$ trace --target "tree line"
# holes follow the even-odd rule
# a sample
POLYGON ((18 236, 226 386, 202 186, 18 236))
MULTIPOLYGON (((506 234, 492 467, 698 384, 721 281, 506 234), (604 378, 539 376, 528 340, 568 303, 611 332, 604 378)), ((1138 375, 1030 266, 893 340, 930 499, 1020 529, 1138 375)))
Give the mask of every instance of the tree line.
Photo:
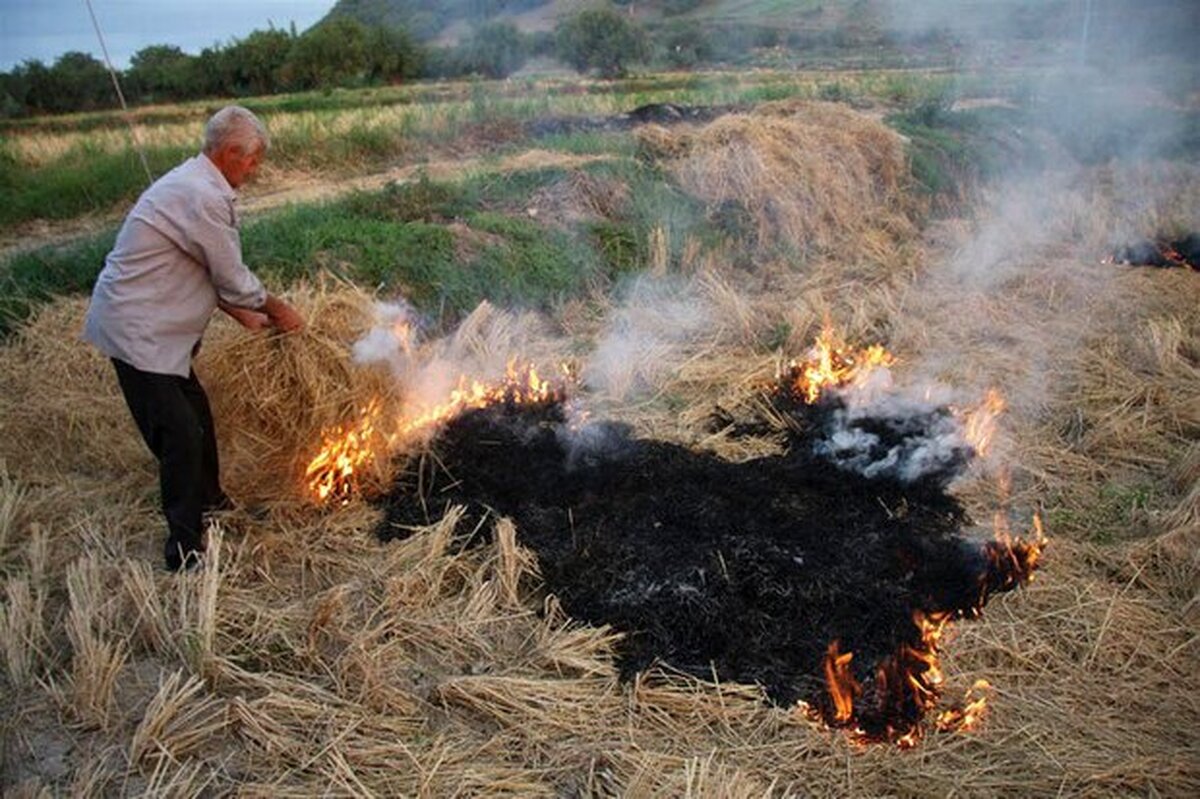
MULTIPOLYGON (((554 30, 526 34, 507 21, 484 22, 457 46, 441 47, 422 44, 404 28, 380 24, 368 26, 346 15, 329 19, 303 33, 280 29, 256 30, 244 38, 208 48, 193 56, 170 44, 150 45, 137 52, 119 76, 127 101, 143 104, 221 97, 241 97, 299 91, 401 83, 415 79, 476 75, 501 79, 520 69, 533 56, 552 56, 583 72, 618 78, 634 63, 684 68, 711 61, 731 59, 755 46, 772 45, 776 30, 712 32, 693 22, 676 21, 648 29, 615 8, 586 9, 563 19, 554 30)), ((85 52, 67 52, 49 65, 32 59, 0 75, 0 118, 115 108, 118 103, 105 64, 85 52)), ((685 8, 696 0, 672 0, 685 8)))

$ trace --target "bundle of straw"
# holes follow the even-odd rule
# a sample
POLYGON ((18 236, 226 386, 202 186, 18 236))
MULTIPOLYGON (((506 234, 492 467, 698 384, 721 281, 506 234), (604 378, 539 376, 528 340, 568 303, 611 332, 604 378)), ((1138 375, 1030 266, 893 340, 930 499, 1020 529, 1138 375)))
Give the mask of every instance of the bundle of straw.
POLYGON ((288 297, 306 318, 306 329, 291 335, 250 333, 226 324, 213 331, 197 359, 196 369, 210 396, 220 443, 223 477, 227 490, 240 500, 257 502, 286 499, 303 494, 304 469, 321 445, 323 431, 356 421, 363 407, 374 398, 386 409, 395 408, 397 387, 388 370, 352 364, 351 345, 372 325, 371 297, 362 291, 344 286, 320 286, 295 290, 288 297))

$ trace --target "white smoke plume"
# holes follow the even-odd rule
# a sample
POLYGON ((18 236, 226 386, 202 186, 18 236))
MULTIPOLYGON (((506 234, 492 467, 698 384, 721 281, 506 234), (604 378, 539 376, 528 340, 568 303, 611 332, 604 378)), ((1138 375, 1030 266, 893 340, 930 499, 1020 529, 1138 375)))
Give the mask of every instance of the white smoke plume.
POLYGON ((674 374, 703 332, 712 326, 711 306, 690 283, 665 277, 643 276, 628 283, 619 295, 618 304, 582 370, 583 383, 591 393, 608 402, 618 403, 642 399, 652 395, 661 388, 664 379, 674 374))
POLYGON ((822 428, 812 444, 813 454, 844 470, 856 472, 870 479, 887 478, 909 483, 933 476, 947 482, 962 473, 967 465, 984 455, 968 435, 966 412, 959 410, 974 401, 943 385, 916 387, 897 387, 891 369, 881 365, 851 385, 830 391, 839 406, 824 415, 822 428))
POLYGON ((890 344, 905 360, 905 377, 915 383, 948 383, 971 396, 1001 385, 1014 415, 1031 420, 1044 412, 1048 387, 1062 380, 1065 367, 1083 337, 1094 334, 1122 303, 1118 268, 1100 262, 1116 245, 1166 232, 1200 228, 1198 193, 1187 188, 1197 169, 1188 162, 1185 117, 1198 87, 1192 54, 1200 23, 1195 4, 1176 0, 1021 3, 938 0, 889 0, 891 29, 913 36, 936 32, 954 38, 959 66, 972 63, 972 73, 946 91, 949 99, 987 87, 1003 101, 1004 114, 975 116, 975 124, 1006 124, 994 164, 965 220, 936 222, 930 230, 941 238, 931 251, 930 265, 904 298, 890 344), (1013 62, 1024 68, 1018 82, 1006 78, 1013 62))
POLYGON ((545 319, 536 313, 505 311, 484 301, 461 322, 452 334, 427 344, 399 376, 406 397, 406 406, 412 409, 429 408, 445 402, 464 376, 482 382, 496 382, 503 379, 510 363, 554 364, 561 350, 561 345, 550 332, 545 319))
POLYGON ((386 363, 401 371, 412 358, 418 341, 421 324, 419 314, 403 298, 388 302, 376 302, 373 311, 374 321, 372 327, 352 346, 352 360, 359 364, 386 363))

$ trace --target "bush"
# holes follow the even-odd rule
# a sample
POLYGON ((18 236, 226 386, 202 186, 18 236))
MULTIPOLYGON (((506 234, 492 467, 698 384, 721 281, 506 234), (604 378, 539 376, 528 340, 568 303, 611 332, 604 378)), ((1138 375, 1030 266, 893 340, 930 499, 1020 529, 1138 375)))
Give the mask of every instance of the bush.
POLYGON ((425 55, 422 49, 404 29, 382 25, 370 28, 367 38, 367 72, 370 79, 376 82, 390 82, 415 78, 420 75, 425 67, 425 55))
POLYGON ((520 31, 511 22, 491 22, 481 26, 474 32, 467 45, 467 56, 472 70, 491 78, 504 78, 522 67, 528 58, 526 44, 520 31))
POLYGON ((357 82, 368 70, 367 29, 360 23, 347 17, 339 17, 319 25, 298 37, 283 68, 288 82, 293 87, 302 89, 327 88, 357 82))
POLYGON ((281 30, 253 31, 242 41, 237 41, 225 49, 223 57, 227 64, 233 83, 232 89, 234 94, 266 94, 282 89, 282 72, 295 42, 292 36, 281 30))
POLYGON ((130 67, 125 74, 125 87, 130 96, 145 101, 177 100, 186 97, 190 89, 189 83, 191 76, 188 63, 191 58, 178 47, 169 45, 151 45, 140 50, 131 57, 130 67))
POLYGON ((645 31, 622 14, 606 8, 581 11, 561 23, 556 30, 557 49, 561 59, 582 72, 596 70, 602 77, 611 78, 624 76, 628 64, 645 59, 648 49, 645 31))
POLYGON ((7 81, 10 87, 9 93, 22 102, 28 110, 37 113, 58 113, 116 107, 117 101, 106 66, 86 53, 72 51, 61 55, 50 68, 36 60, 27 61, 13 70, 7 81))
POLYGON ((699 24, 692 22, 675 22, 667 27, 659 38, 658 43, 664 61, 674 67, 692 67, 712 60, 714 52, 706 32, 699 24))

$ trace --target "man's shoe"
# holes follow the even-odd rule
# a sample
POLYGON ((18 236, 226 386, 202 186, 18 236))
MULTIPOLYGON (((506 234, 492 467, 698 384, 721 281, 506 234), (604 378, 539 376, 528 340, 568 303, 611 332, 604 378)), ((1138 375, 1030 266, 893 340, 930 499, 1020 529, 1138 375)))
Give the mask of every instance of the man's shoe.
POLYGON ((195 569, 198 564, 202 564, 204 553, 202 549, 191 547, 185 547, 174 540, 168 539, 165 549, 165 564, 168 571, 177 572, 184 570, 191 571, 195 569))
POLYGON ((239 506, 234 500, 222 491, 219 495, 204 505, 203 513, 216 513, 237 510, 239 506))

